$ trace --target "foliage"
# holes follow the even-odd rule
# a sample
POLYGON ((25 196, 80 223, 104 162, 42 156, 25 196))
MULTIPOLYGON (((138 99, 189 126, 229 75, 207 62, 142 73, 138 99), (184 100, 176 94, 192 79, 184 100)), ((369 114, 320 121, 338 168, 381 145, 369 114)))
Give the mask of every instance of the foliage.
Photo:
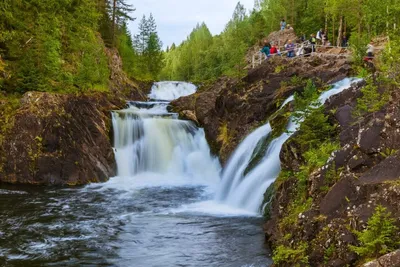
POLYGON ((386 150, 381 151, 380 154, 382 156, 385 158, 389 157, 397 153, 398 151, 397 149, 387 148, 384 149, 386 150))
POLYGON ((308 257, 306 253, 308 246, 307 242, 302 242, 293 248, 282 245, 280 245, 274 250, 273 259, 274 263, 279 266, 279 264, 285 263, 288 264, 293 264, 290 266, 303 266, 303 264, 308 264, 308 257))
POLYGON ((80 91, 89 89, 96 85, 106 85, 109 76, 108 64, 102 41, 98 35, 99 22, 101 15, 96 4, 89 0, 73 1, 33 0, 25 1, 2 1, 0 8, 2 15, 0 21, 0 52, 7 65, 6 71, 11 74, 4 79, 2 89, 10 93, 17 92, 23 93, 30 90, 47 91, 80 91))
POLYGON ((248 15, 242 4, 238 3, 230 20, 221 34, 213 37, 205 23, 198 24, 193 30, 186 40, 176 47, 171 47, 165 57, 165 67, 162 71, 161 75, 161 79, 187 80, 197 82, 201 82, 207 80, 213 80, 222 75, 226 75, 236 77, 242 77, 245 73, 245 56, 249 47, 251 47, 265 35, 265 19, 260 12, 254 11, 248 15))
POLYGON ((219 133, 217 139, 218 142, 221 142, 222 146, 224 146, 228 144, 230 140, 230 138, 228 126, 226 122, 225 122, 221 124, 219 128, 219 133))
POLYGON ((150 16, 149 22, 152 30, 149 34, 145 55, 136 51, 131 37, 127 27, 127 22, 134 19, 131 14, 135 9, 125 0, 81 0, 77 1, 65 0, 20 0, 14 1, 6 0, 0 2, 0 89, 9 93, 22 93, 33 90, 40 91, 67 92, 84 92, 89 90, 102 91, 107 91, 110 75, 109 60, 106 54, 106 46, 118 49, 123 62, 123 70, 131 77, 154 79, 161 70, 162 54, 161 48, 162 44, 157 35, 154 18, 150 16))
POLYGON ((378 86, 374 84, 372 80, 368 79, 366 87, 365 85, 361 90, 363 96, 357 99, 357 105, 355 110, 353 114, 358 117, 361 117, 367 113, 374 113, 382 109, 387 102, 389 96, 387 91, 383 93, 379 92, 378 86))
POLYGON ((367 228, 362 231, 354 231, 357 237, 360 244, 359 246, 350 246, 350 249, 355 252, 362 257, 375 258, 379 256, 390 252, 396 249, 400 243, 400 240, 398 234, 398 228, 395 224, 396 220, 391 217, 391 213, 383 206, 377 206, 374 213, 367 223, 367 228))
POLYGON ((320 105, 318 98, 319 94, 315 85, 309 80, 302 94, 295 93, 294 100, 294 105, 295 111, 293 115, 296 121, 302 123, 299 130, 300 134, 296 135, 295 138, 296 142, 300 144, 303 148, 307 147, 311 149, 318 148, 324 140, 330 140, 336 133, 336 125, 331 125, 328 120, 328 116, 324 112, 324 107, 320 105))
POLYGON ((144 15, 139 25, 139 33, 134 38, 133 43, 136 53, 136 66, 132 70, 132 75, 138 79, 147 80, 155 80, 160 72, 163 66, 163 60, 162 43, 158 36, 157 32, 157 28, 155 20, 151 13, 148 19, 144 15))

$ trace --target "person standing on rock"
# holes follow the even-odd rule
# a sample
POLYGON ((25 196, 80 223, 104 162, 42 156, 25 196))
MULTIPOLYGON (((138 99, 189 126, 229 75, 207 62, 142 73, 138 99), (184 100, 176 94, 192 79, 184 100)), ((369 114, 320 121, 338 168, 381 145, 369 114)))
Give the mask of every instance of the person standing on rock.
POLYGON ((318 43, 322 43, 323 38, 322 34, 323 36, 323 29, 320 29, 317 33, 316 38, 318 42, 318 43))
POLYGON ((280 27, 281 31, 285 30, 286 26, 286 22, 283 18, 280 23, 280 27))
POLYGON ((316 41, 315 34, 311 34, 311 37, 309 41, 311 45, 312 51, 313 52, 317 51, 315 49, 316 41))

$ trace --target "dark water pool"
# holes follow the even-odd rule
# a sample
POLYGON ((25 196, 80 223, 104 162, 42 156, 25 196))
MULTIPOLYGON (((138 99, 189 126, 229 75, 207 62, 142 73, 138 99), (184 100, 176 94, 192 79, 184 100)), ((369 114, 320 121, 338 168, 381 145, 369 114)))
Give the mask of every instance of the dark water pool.
POLYGON ((203 187, 154 187, 138 189, 133 191, 109 188, 100 185, 75 189, 17 187, 19 188, 0 187, 0 266, 161 266, 269 266, 271 262, 268 250, 264 243, 262 228, 263 219, 255 217, 232 217, 214 216, 187 211, 173 212, 182 205, 200 201, 204 199, 203 187))

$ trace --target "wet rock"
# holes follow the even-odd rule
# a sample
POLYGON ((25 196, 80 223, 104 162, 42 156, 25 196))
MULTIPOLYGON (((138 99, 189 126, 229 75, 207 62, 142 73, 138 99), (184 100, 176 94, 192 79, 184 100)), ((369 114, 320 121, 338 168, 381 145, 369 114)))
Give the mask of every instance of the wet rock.
POLYGON ((69 95, 34 92, 30 92, 25 94, 21 100, 21 106, 16 113, 13 126, 4 134, 2 145, 0 149, 0 181, 5 183, 26 184, 51 184, 74 185, 86 184, 92 182, 103 182, 113 175, 115 170, 113 153, 109 138, 111 125, 110 110, 122 108, 126 103, 118 98, 111 98, 105 94, 83 95, 69 95))
POLYGON ((400 267, 400 250, 397 250, 393 252, 385 255, 376 260, 369 262, 363 265, 363 267, 400 267))
POLYGON ((204 127, 207 139, 214 153, 219 155, 222 163, 225 163, 236 147, 251 131, 265 123, 269 118, 279 107, 280 103, 296 92, 303 91, 306 79, 312 79, 320 86, 346 76, 350 73, 350 64, 347 58, 322 56, 320 57, 297 58, 290 60, 284 57, 275 57, 265 62, 257 68, 249 70, 248 75, 240 80, 229 78, 222 78, 211 85, 200 88, 197 94, 181 98, 171 103, 174 111, 179 112, 183 116, 182 111, 187 110, 193 111, 200 125, 204 127), (222 143, 217 141, 221 125, 228 125, 229 143, 222 143))
POLYGON ((363 184, 374 183, 380 183, 388 181, 392 181, 399 180, 400 176, 400 153, 396 153, 396 154, 387 158, 374 167, 369 171, 364 174, 360 177, 359 182, 363 184))
POLYGON ((356 188, 353 181, 351 177, 347 177, 342 179, 334 185, 328 193, 322 200, 320 204, 320 209, 321 213, 331 218, 340 216, 340 213, 348 206, 351 199, 355 196, 356 192, 356 188))

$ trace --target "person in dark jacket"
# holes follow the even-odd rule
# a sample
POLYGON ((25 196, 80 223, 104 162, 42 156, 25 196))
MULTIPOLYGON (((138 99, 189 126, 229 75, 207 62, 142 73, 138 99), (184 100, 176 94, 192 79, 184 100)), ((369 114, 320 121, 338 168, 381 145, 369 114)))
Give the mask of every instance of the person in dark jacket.
POLYGON ((267 40, 264 40, 264 44, 262 49, 259 51, 262 52, 264 54, 265 54, 266 57, 269 57, 270 55, 270 49, 271 45, 269 44, 267 40))

